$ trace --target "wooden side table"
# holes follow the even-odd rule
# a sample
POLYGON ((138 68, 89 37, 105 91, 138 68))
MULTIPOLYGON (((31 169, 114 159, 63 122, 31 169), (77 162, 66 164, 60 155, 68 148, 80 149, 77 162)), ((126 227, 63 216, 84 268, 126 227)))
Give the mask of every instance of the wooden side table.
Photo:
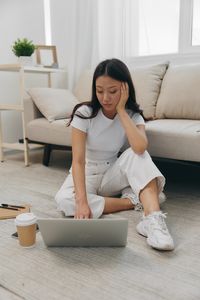
POLYGON ((68 72, 64 69, 58 69, 41 67, 23 66, 19 64, 6 64, 4 65, 0 65, 0 71, 7 72, 19 72, 19 79, 20 96, 19 103, 15 104, 0 104, 0 161, 3 162, 4 160, 3 150, 4 148, 20 150, 24 151, 24 156, 25 166, 29 166, 29 149, 37 148, 43 146, 36 144, 28 144, 26 137, 25 118, 24 113, 23 100, 25 89, 25 73, 44 74, 48 75, 48 87, 52 87, 52 79, 51 75, 54 73, 64 73, 68 72), (23 138, 24 144, 16 143, 7 143, 3 142, 2 124, 1 119, 1 111, 17 111, 21 113, 22 121, 23 138))

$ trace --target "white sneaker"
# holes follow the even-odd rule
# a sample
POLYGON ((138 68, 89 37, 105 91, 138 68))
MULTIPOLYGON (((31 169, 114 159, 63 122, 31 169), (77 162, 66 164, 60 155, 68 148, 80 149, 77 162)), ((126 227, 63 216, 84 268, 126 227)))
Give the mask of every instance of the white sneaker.
POLYGON ((166 218, 166 214, 165 214, 160 211, 155 211, 147 216, 143 216, 141 221, 140 222, 136 227, 138 233, 146 237, 147 237, 147 242, 150 246, 159 250, 173 250, 174 248, 174 243, 172 238, 168 230, 164 219, 166 218))

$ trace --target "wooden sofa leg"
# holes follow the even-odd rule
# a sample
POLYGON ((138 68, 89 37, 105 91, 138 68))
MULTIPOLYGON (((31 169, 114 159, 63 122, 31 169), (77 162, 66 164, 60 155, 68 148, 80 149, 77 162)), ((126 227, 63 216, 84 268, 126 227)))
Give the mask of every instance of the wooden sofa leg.
POLYGON ((44 146, 43 161, 43 165, 47 166, 49 165, 50 157, 52 149, 52 145, 51 144, 47 144, 44 146))

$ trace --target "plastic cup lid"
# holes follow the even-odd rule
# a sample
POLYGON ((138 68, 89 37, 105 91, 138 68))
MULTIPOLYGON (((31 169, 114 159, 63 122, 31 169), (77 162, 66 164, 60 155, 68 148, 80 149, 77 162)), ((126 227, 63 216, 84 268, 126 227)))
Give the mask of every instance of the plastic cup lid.
POLYGON ((21 214, 20 214, 16 217, 15 222, 16 225, 20 226, 24 226, 31 225, 35 223, 36 223, 37 219, 36 216, 32 213, 23 213, 21 214))

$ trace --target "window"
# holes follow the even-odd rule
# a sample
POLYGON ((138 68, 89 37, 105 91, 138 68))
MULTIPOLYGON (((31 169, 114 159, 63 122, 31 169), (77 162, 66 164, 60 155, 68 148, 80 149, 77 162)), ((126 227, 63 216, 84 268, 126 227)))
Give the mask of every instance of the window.
POLYGON ((179 28, 179 0, 139 0, 139 55, 147 55, 169 53, 173 53, 178 52, 179 28))
MULTIPOLYGON (((100 60, 109 57, 130 58, 128 57, 166 54, 200 52, 200 0, 108 0, 92 1, 96 13, 91 15, 86 22, 95 19, 95 25, 94 44, 96 48, 96 52, 100 60)), ((44 0, 46 39, 46 44, 51 45, 51 20, 52 16, 50 10, 53 1, 49 0, 44 0)), ((72 28, 76 33, 76 24, 80 23, 78 18, 73 23, 74 28, 72 28)), ((83 5, 82 9, 84 14, 87 9, 83 5)), ((59 15, 53 21, 58 23, 59 15)), ((73 39, 77 39, 76 34, 73 39)), ((94 23, 91 21, 91 27, 94 23)), ((67 2, 63 1, 63 5, 67 2)))
POLYGON ((51 37, 52 39, 51 34, 52 36, 51 31, 51 25, 50 8, 50 0, 43 0, 44 2, 43 1, 44 7, 44 15, 45 31, 45 35, 46 45, 50 45, 52 44, 51 37))
POLYGON ((192 31, 192 46, 200 46, 200 0, 193 0, 193 14, 192 31))
POLYGON ((116 55, 120 57, 126 57, 150 55, 169 53, 176 53, 179 49, 179 24, 180 4, 180 0, 103 0, 99 0, 98 5, 98 16, 99 30, 100 34, 99 39, 100 55, 101 53, 106 57, 116 55))

